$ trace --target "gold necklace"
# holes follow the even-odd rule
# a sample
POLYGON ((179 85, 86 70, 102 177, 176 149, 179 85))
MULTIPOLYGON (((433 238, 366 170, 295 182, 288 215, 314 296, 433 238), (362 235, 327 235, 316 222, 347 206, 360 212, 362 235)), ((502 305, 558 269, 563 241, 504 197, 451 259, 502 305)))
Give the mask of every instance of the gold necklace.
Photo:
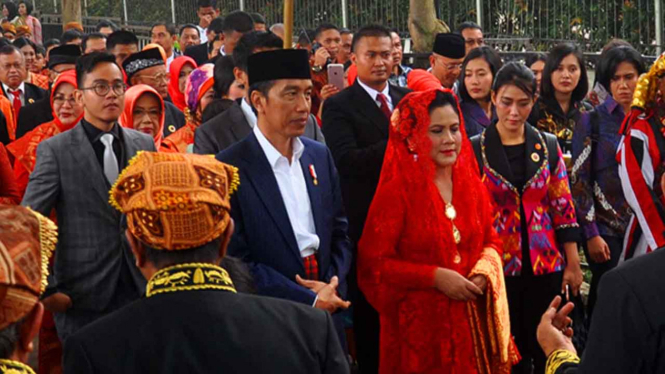
MULTIPOLYGON (((445 204, 445 216, 451 220, 453 235, 454 240, 455 244, 459 244, 461 241, 461 235, 459 231, 454 222, 457 215, 455 207, 451 203, 447 202, 445 204)), ((455 265, 461 263, 461 255, 456 247, 456 252, 454 260, 455 265)))

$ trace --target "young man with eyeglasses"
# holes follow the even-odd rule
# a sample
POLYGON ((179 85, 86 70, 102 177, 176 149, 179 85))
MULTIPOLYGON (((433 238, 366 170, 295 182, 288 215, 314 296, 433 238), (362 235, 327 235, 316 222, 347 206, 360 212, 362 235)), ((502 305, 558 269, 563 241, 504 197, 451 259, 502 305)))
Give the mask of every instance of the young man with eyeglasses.
POLYGON ((157 48, 152 48, 133 54, 123 61, 122 66, 126 74, 128 83, 132 86, 140 84, 145 84, 155 89, 161 95, 164 100, 165 108, 165 115, 163 136, 166 137, 172 134, 185 125, 185 118, 183 112, 178 109, 170 100, 168 93, 168 85, 170 77, 166 70, 165 62, 157 48))
POLYGON ((37 161, 30 178, 22 204, 47 216, 55 209, 59 228, 58 244, 48 289, 45 295, 56 312, 54 316, 59 337, 62 341, 82 327, 139 298, 145 288, 145 282, 135 267, 123 234, 125 230, 122 216, 109 204, 108 192, 130 159, 141 150, 155 151, 152 137, 120 126, 117 121, 123 110, 125 89, 122 72, 111 54, 94 52, 80 58, 76 63, 77 88, 74 99, 84 107, 84 117, 74 128, 44 141, 37 147, 37 161))

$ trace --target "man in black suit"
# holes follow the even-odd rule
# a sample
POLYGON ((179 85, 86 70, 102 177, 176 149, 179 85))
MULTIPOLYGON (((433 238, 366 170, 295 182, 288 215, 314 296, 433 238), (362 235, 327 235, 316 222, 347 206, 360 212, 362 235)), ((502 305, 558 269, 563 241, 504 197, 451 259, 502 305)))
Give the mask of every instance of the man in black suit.
POLYGON ((33 103, 47 96, 46 91, 30 83, 24 82, 27 76, 27 70, 25 64, 25 58, 19 49, 12 45, 6 45, 0 48, 0 80, 2 88, 2 93, 12 104, 15 116, 18 118, 19 112, 22 107, 33 103))
MULTIPOLYGON (((201 125, 195 134, 194 153, 201 154, 216 154, 222 151, 248 136, 256 125, 257 118, 248 97, 249 85, 247 62, 250 55, 262 51, 282 49, 283 41, 272 32, 252 31, 242 37, 235 48, 233 57, 235 65, 234 74, 237 82, 244 87, 244 98, 238 99, 230 108, 201 125)), ((310 115, 304 136, 320 142, 326 143, 315 118, 310 115)), ((222 79, 222 70, 215 68, 215 84, 222 79)))
MULTIPOLYGON (((604 275, 599 286, 599 294, 583 356, 580 362, 571 339, 573 333, 568 315, 575 305, 569 303, 559 309, 561 298, 557 296, 543 316, 538 329, 538 340, 542 349, 548 357, 546 373, 565 374, 592 373, 633 373, 648 374, 665 373, 665 298, 665 279, 662 275, 662 270, 665 266, 665 249, 661 248, 652 253, 628 261, 604 275)), ((661 188, 665 189, 665 175, 661 180, 661 188)))
POLYGON ((169 76, 166 70, 166 66, 160 52, 157 48, 151 48, 146 50, 132 54, 125 59, 122 66, 126 74, 128 83, 132 86, 140 84, 145 84, 155 89, 161 96, 164 101, 164 123, 163 136, 166 137, 172 134, 185 125, 185 116, 168 98, 168 82, 169 76))
POLYGON ((209 56, 212 50, 212 48, 215 38, 222 33, 223 19, 218 17, 218 18, 213 19, 206 30, 208 41, 197 45, 191 46, 185 49, 184 55, 193 58, 199 66, 205 63, 209 60, 209 56))
MULTIPOLYGON (((21 108, 18 118, 16 134, 16 139, 20 138, 28 132, 42 124, 53 120, 53 116, 49 91, 43 98, 21 108)), ((81 54, 81 49, 75 45, 64 45, 51 49, 48 65, 51 82, 55 79, 58 75, 63 72, 74 69, 77 60, 81 54)))
POLYGON ((230 216, 230 196, 238 187, 238 169, 206 156, 180 154, 172 155, 144 152, 121 175, 118 185, 110 192, 114 204, 127 216, 128 226, 127 235, 138 266, 144 276, 149 280, 145 297, 80 331, 66 341, 64 351, 64 373, 211 373, 218 372, 241 373, 349 373, 349 367, 336 336, 330 314, 309 306, 276 299, 236 293, 232 280, 226 270, 219 266, 234 230, 234 222, 230 216), (185 206, 176 200, 186 201, 185 206))
MULTIPOLYGON (((382 26, 369 26, 361 29, 354 35, 351 59, 357 66, 358 78, 352 86, 326 100, 323 107, 323 132, 340 174, 342 193, 349 221, 349 236, 355 244, 360 239, 366 216, 378 183, 388 138, 389 125, 391 112, 409 91, 389 84, 388 79, 391 73, 393 64, 391 56, 392 46, 390 31, 382 26)), ((349 286, 354 306, 354 329, 359 364, 362 374, 378 373, 379 322, 378 315, 365 299, 357 288, 354 265, 350 273, 349 286)))

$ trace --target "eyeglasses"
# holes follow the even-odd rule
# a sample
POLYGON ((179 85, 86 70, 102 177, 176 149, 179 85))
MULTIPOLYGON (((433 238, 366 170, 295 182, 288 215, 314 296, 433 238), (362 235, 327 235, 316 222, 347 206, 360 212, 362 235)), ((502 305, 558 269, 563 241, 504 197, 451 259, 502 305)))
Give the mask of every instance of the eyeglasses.
POLYGON ((159 110, 149 110, 135 109, 133 112, 133 116, 136 118, 141 118, 146 115, 150 118, 153 119, 159 120, 160 116, 161 118, 162 112, 159 110))
POLYGON ((140 77, 147 78, 153 81, 160 82, 167 82, 167 84, 170 80, 170 75, 169 75, 165 73, 160 73, 153 76, 145 75, 139 75, 140 77))
POLYGON ((445 63, 443 64, 448 71, 452 71, 456 70, 461 69, 462 65, 461 63, 455 64, 447 64, 445 63))
POLYGON ((118 81, 111 84, 107 83, 98 83, 91 87, 83 88, 78 88, 82 91, 90 90, 94 90, 95 94, 102 97, 106 96, 112 88, 114 93, 120 96, 124 94, 128 86, 122 82, 118 81))
POLYGON ((54 106, 62 106, 66 101, 70 106, 74 106, 76 103, 75 99, 73 96, 68 98, 66 98, 63 96, 58 96, 54 97, 53 102, 54 106))

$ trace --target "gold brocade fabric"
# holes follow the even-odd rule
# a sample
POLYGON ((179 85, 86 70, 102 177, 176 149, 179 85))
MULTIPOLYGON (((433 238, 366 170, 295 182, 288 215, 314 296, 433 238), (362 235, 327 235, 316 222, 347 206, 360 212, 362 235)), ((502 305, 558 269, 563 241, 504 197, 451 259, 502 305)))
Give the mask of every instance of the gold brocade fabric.
POLYGON ((567 364, 579 364, 580 360, 578 356, 570 351, 564 350, 557 350, 550 354, 547 361, 546 366, 546 374, 556 374, 558 370, 562 365, 567 364))
POLYGON ((665 54, 662 54, 653 64, 648 72, 643 74, 639 77, 637 85, 633 95, 632 107, 644 110, 650 105, 656 102, 656 97, 658 89, 658 84, 659 78, 665 75, 665 54))
POLYGON ((15 361, 4 359, 0 359, 0 374, 35 374, 35 372, 28 366, 22 363, 15 361))
POLYGON ((222 290, 237 293, 231 279, 226 270, 216 265, 201 263, 186 263, 165 268, 159 271, 152 277, 148 283, 145 296, 150 297, 162 293, 179 292, 197 290, 222 290))
POLYGON ((513 365, 520 360, 519 354, 510 333, 510 322, 507 296, 501 258, 493 248, 485 248, 480 258, 469 276, 484 275, 487 280, 487 287, 484 298, 479 298, 476 302, 468 302, 469 313, 479 373, 503 374, 509 374, 513 365))

